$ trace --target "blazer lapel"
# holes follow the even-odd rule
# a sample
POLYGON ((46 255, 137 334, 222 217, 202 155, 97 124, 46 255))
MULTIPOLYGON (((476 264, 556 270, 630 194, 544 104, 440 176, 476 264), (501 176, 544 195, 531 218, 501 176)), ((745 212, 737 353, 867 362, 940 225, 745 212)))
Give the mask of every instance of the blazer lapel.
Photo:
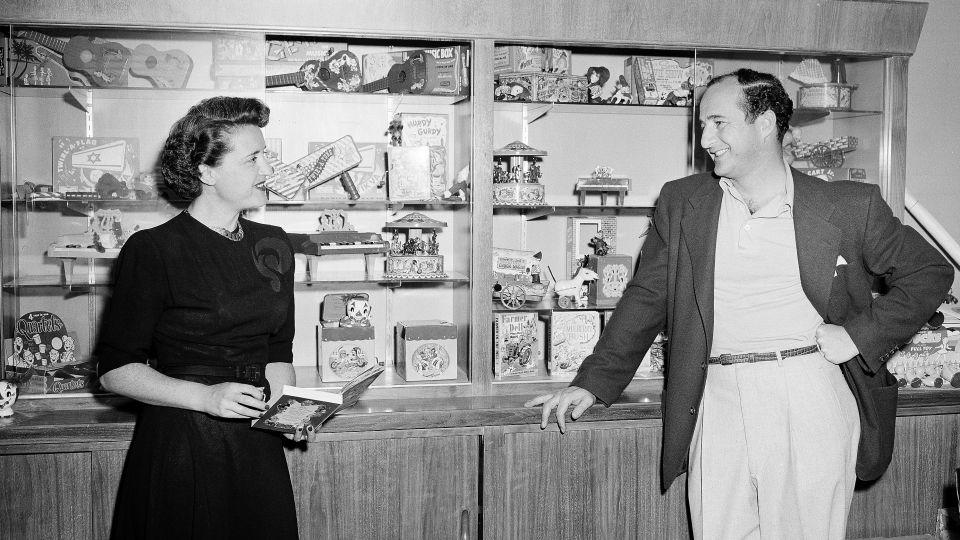
POLYGON ((829 319, 828 307, 831 290, 840 248, 840 230, 831 221, 835 206, 831 199, 818 188, 817 181, 791 168, 794 181, 794 220, 799 270, 802 287, 806 295, 825 321, 829 319))
POLYGON ((722 197, 722 191, 717 182, 708 181, 690 196, 686 203, 681 220, 681 235, 686 247, 692 265, 693 287, 698 308, 702 317, 708 347, 712 340, 713 325, 714 277, 717 230, 722 197))

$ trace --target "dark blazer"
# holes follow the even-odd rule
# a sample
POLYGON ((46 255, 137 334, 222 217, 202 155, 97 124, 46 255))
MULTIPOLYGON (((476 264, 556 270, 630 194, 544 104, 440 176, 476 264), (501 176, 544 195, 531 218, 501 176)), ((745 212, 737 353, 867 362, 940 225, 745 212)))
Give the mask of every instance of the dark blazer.
MULTIPOLYGON (((844 326, 862 354, 840 366, 860 408, 861 432, 856 475, 866 481, 880 477, 892 456, 897 396, 896 381, 883 365, 899 345, 911 337, 940 305, 953 281, 953 267, 911 227, 902 225, 883 200, 876 185, 847 182, 825 182, 792 169, 794 181, 794 224, 802 289, 825 322, 844 326), (875 299, 870 292, 877 276, 882 276, 890 290, 875 299), (849 263, 837 267, 840 255, 849 263)), ((707 361, 713 338, 714 267, 717 230, 722 194, 717 178, 708 172, 669 182, 663 186, 637 269, 591 356, 585 360, 572 384, 587 389, 608 406, 620 396, 656 335, 665 329, 669 337, 662 404, 663 428, 661 479, 665 490, 685 468, 706 376, 707 361)))

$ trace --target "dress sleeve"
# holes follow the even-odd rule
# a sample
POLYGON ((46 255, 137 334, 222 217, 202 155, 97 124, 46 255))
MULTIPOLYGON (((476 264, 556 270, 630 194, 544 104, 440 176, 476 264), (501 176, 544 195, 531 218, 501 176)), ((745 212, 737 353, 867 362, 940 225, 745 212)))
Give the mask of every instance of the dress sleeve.
POLYGON ((129 363, 145 363, 151 356, 155 328, 163 311, 168 287, 163 261, 158 248, 147 233, 141 232, 131 236, 121 250, 113 271, 114 287, 102 320, 99 338, 94 354, 97 362, 99 376, 129 363))
POLYGON ((292 244, 284 231, 280 230, 281 238, 288 250, 290 263, 288 269, 284 269, 282 276, 281 294, 284 295, 283 301, 287 303, 287 308, 285 320, 276 332, 269 337, 269 354, 268 363, 282 362, 283 363, 293 363, 292 343, 295 332, 294 272, 295 266, 292 244))

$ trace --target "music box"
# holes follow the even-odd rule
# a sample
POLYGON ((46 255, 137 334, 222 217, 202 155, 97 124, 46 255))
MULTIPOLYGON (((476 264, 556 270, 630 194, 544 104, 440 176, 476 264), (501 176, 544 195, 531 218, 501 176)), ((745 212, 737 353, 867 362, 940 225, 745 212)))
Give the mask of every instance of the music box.
POLYGON ((493 185, 493 205, 528 206, 539 206, 544 204, 544 185, 539 182, 542 175, 539 163, 547 153, 527 145, 519 141, 515 141, 494 151, 493 185))
POLYGON ((387 255, 384 277, 390 279, 434 279, 447 277, 444 268, 444 256, 439 254, 439 245, 437 239, 437 231, 447 226, 448 223, 432 219, 422 213, 414 212, 398 220, 386 223, 384 229, 393 231, 390 243, 390 249, 387 255), (429 236, 424 232, 429 230, 429 236))

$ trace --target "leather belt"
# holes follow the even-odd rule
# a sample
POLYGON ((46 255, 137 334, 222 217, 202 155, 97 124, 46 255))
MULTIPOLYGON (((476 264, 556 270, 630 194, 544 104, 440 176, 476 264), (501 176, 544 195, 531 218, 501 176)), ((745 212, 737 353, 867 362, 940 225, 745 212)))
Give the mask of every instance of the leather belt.
POLYGON ((248 364, 222 365, 215 366, 213 365, 191 364, 163 366, 158 369, 162 374, 173 376, 179 375, 208 376, 230 378, 236 379, 241 382, 247 382, 253 384, 259 383, 265 372, 265 365, 260 363, 252 363, 248 364))
POLYGON ((802 347, 779 351, 767 352, 755 352, 735 354, 721 354, 720 356, 710 357, 708 363, 712 364, 727 365, 743 363, 751 363, 776 360, 791 357, 800 356, 816 352, 820 349, 818 345, 810 345, 802 347))

